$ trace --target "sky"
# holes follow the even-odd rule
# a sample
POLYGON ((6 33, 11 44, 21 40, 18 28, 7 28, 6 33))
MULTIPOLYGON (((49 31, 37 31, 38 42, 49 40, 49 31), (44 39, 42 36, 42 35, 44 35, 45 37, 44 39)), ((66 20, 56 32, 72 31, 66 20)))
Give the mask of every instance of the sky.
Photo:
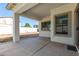
MULTIPOLYGON (((0 3, 0 17, 4 17, 4 16, 8 17, 12 17, 14 13, 12 10, 7 10, 6 7, 7 3, 0 3)), ((26 22, 27 23, 29 23, 33 28, 33 25, 38 25, 38 21, 36 21, 36 20, 25 17, 20 16, 20 26, 24 26, 26 22)))

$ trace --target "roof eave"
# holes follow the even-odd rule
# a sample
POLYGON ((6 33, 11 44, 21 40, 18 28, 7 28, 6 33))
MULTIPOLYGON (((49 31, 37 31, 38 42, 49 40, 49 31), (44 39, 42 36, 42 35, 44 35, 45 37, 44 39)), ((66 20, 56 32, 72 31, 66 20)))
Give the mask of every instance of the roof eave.
MULTIPOLYGON (((13 10, 14 7, 12 7, 10 4, 15 4, 15 3, 9 3, 6 5, 6 9, 8 9, 8 10, 13 10)), ((15 6, 15 5, 14 6, 15 6)))

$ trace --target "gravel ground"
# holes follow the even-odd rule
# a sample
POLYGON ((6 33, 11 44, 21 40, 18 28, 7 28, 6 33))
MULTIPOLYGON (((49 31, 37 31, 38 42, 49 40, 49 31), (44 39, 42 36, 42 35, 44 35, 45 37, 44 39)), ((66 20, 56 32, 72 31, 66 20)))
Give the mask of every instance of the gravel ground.
MULTIPOLYGON (((10 34, 6 34, 4 35, 0 35, 0 42, 5 42, 11 40, 12 40, 12 35, 10 34)), ((38 36, 39 33, 37 32, 28 33, 30 32, 26 33, 22 33, 20 34, 20 38, 24 38, 29 37, 38 36)))

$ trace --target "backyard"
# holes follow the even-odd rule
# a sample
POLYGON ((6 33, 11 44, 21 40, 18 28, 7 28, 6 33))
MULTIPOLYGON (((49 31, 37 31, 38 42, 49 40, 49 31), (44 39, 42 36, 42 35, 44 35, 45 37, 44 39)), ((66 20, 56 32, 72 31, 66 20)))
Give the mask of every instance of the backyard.
MULTIPOLYGON (((1 25, 0 23, 0 42, 3 42, 7 41, 12 40, 13 34, 13 25, 12 24, 10 25, 11 24, 6 24, 2 23, 1 25)), ((37 36, 39 32, 37 31, 38 29, 37 28, 27 27, 19 27, 20 29, 19 33, 20 31, 20 37, 22 38, 30 36, 37 36)), ((8 19, 7 18, 7 20, 8 20, 8 19)))
MULTIPOLYGON (((12 40, 12 34, 4 34, 0 35, 0 42, 6 42, 12 40)), ((37 32, 30 32, 28 33, 22 33, 20 34, 20 38, 24 38, 29 37, 38 36, 39 33, 37 32)))
MULTIPOLYGON (((7 41, 12 40, 13 34, 13 18, 11 17, 0 17, 0 42, 4 42, 7 41)), ((31 25, 29 23, 25 23, 24 26, 22 25, 18 28, 20 28, 19 34, 20 32, 20 37, 22 38, 30 36, 37 36, 38 34, 38 29, 35 24, 32 28, 31 25)), ((21 23, 21 22, 20 21, 20 23, 21 23)))

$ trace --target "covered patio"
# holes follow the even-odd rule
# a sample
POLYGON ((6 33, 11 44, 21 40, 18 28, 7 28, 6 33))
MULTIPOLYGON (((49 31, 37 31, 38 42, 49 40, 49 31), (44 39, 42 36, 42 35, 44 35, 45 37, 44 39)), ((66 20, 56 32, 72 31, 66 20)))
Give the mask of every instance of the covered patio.
POLYGON ((20 31, 19 26, 19 16, 22 16, 34 19, 34 20, 38 20, 39 22, 39 36, 43 37, 47 37, 51 38, 51 41, 56 42, 57 42, 70 45, 75 46, 76 44, 77 42, 78 44, 76 37, 76 20, 75 22, 76 16, 76 9, 78 8, 78 4, 73 3, 75 4, 70 3, 72 4, 64 3, 18 3, 20 4, 15 3, 11 3, 9 4, 5 7, 9 10, 13 10, 14 12, 13 19, 14 17, 13 24, 13 41, 14 43, 20 40, 20 36, 19 29, 20 31), (60 25, 56 24, 56 20, 57 18, 61 18, 61 19, 59 19, 57 19, 61 21, 59 21, 60 23, 58 24, 60 25), (65 24, 64 29, 60 26, 63 22, 63 24, 64 26, 65 24), (56 29, 56 26, 54 25, 58 25, 56 29), (66 17, 67 18, 64 18, 62 17, 66 17), (63 18, 63 21, 62 19, 63 18))
MULTIPOLYGON (((66 49, 67 47, 67 45, 74 46, 76 46, 77 40, 76 41, 75 31, 76 33, 75 28, 75 10, 77 6, 77 4, 67 4, 63 3, 57 4, 49 4, 45 3, 47 4, 37 3, 31 3, 21 4, 17 4, 11 3, 13 4, 8 4, 7 7, 7 9, 15 11, 14 12, 13 28, 13 43, 11 42, 1 44, 1 48, 0 48, 1 50, 0 55, 6 56, 7 55, 21 55, 21 56, 23 55, 28 56, 26 55, 31 56, 40 56, 38 55, 44 56, 42 55, 47 56, 52 56, 57 55, 55 56, 61 55, 59 56, 63 55, 66 56, 64 55, 68 56, 66 55, 70 56, 69 55, 73 56, 71 55, 77 55, 75 56, 79 55, 78 52, 71 51, 66 49), (20 14, 22 16, 31 18, 39 21, 39 36, 35 37, 23 38, 25 40, 20 40, 19 27, 19 18, 20 14), (55 24, 56 26, 55 21, 56 20, 55 17, 57 18, 61 18, 64 17, 60 14, 62 14, 66 17, 65 19, 69 22, 65 25, 68 26, 67 31, 65 30, 59 34, 56 32, 54 31, 56 31, 55 27, 56 29, 55 24), (47 22, 47 26, 44 26, 42 26, 42 22, 45 22, 43 21, 50 21, 48 22, 47 22), (49 25, 50 22, 51 24, 51 26, 48 26, 49 25), (44 27, 48 27, 48 28, 44 28, 44 27)), ((60 29, 57 31, 61 31, 60 29)))

